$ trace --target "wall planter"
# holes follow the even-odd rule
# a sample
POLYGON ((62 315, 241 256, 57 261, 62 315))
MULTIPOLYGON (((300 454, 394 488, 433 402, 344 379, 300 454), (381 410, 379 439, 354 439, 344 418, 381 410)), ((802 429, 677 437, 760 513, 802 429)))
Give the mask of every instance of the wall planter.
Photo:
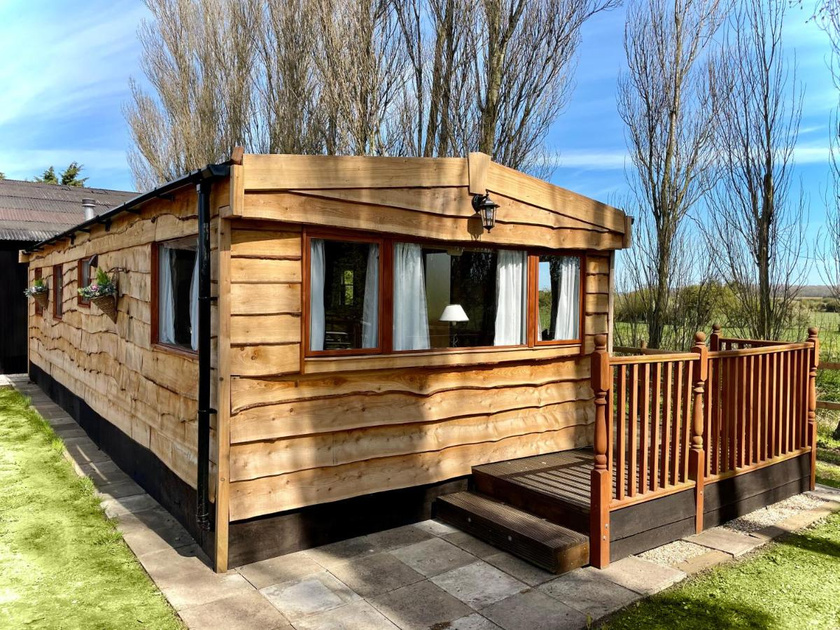
POLYGON ((45 309, 49 300, 49 290, 45 283, 39 278, 34 281, 33 285, 24 290, 24 294, 28 297, 32 298, 42 309, 45 309))
POLYGON ((103 269, 98 268, 96 278, 89 286, 81 288, 78 291, 81 296, 92 303, 98 308, 115 323, 117 318, 117 283, 116 276, 109 277, 103 269))

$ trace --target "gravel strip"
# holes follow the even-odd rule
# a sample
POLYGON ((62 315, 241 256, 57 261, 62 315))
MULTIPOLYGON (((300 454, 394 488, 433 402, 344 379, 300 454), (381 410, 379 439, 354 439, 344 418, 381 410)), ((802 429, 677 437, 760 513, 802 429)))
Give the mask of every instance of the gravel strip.
POLYGON ((787 518, 809 510, 819 509, 826 501, 803 493, 738 518, 721 526, 742 533, 750 533, 758 531, 768 526, 773 525, 787 518))
POLYGON ((637 555, 640 558, 663 565, 677 565, 691 558, 707 553, 709 549, 698 544, 680 540, 665 545, 637 555))

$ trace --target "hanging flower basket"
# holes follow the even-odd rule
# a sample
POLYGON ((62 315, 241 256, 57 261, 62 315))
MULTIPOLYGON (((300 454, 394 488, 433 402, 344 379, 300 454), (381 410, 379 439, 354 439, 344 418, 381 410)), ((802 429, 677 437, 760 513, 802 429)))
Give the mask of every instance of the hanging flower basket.
POLYGON ((49 296, 49 290, 41 278, 35 280, 32 286, 25 289, 24 293, 27 297, 31 297, 42 309, 47 307, 49 296))
POLYGON ((117 283, 115 277, 109 277, 105 271, 100 268, 97 271, 97 277, 89 286, 81 288, 78 291, 80 296, 91 302, 113 321, 116 321, 117 315, 117 283))

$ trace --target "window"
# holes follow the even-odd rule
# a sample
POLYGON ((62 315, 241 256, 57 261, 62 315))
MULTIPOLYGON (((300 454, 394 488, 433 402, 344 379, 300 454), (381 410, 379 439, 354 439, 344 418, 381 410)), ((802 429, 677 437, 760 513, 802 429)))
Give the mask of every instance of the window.
POLYGON ((394 316, 393 329, 394 351, 462 347, 512 346, 525 344, 527 261, 526 253, 521 251, 423 247, 417 244, 395 243, 394 248, 394 316))
POLYGON ((537 343, 580 340, 580 296, 581 258, 574 256, 548 255, 540 255, 538 259, 537 286, 538 293, 537 326, 537 343))
POLYGON ((63 269, 62 265, 55 265, 53 268, 53 314, 56 319, 61 319, 63 315, 63 269))
POLYGON ((305 233, 304 246, 308 258, 304 282, 304 342, 306 355, 365 354, 479 348, 580 344, 582 335, 581 290, 582 256, 452 244, 400 242, 386 238, 369 238, 314 231, 305 233))
POLYGON ((310 270, 309 317, 309 349, 314 352, 374 349, 379 347, 379 311, 380 247, 378 243, 355 241, 342 241, 314 238, 309 241, 310 270))
MULTIPOLYGON (((42 268, 36 268, 34 271, 34 278, 35 280, 43 278, 42 268)), ((35 316, 43 316, 43 310, 41 306, 35 301, 35 316)))
POLYGON ((190 350, 198 350, 198 277, 197 238, 188 238, 157 245, 157 342, 190 350))
MULTIPOLYGON (((78 280, 78 288, 83 288, 89 286, 91 283, 92 258, 88 258, 86 259, 81 259, 78 263, 78 268, 77 272, 78 280)), ((82 295, 78 295, 78 305, 89 306, 91 301, 82 296, 82 295)))

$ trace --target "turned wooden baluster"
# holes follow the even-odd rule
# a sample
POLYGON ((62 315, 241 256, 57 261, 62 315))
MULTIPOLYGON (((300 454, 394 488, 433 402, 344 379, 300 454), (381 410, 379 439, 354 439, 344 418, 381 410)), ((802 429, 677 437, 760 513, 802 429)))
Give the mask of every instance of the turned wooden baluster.
POLYGON ((817 441, 817 432, 816 413, 817 403, 816 382, 817 372, 819 364, 819 348, 818 329, 813 327, 808 330, 809 335, 807 341, 812 344, 812 349, 810 354, 808 384, 808 409, 807 413, 808 423, 809 446, 811 447, 810 489, 814 490, 816 479, 817 441))
POLYGON ((609 528, 610 506, 612 495, 612 477, 607 465, 608 433, 608 413, 607 406, 608 394, 612 385, 612 377, 607 348, 607 335, 596 335, 595 340, 595 349, 591 357, 591 385, 595 395, 595 425, 594 448, 595 459, 591 477, 590 548, 590 565, 603 569, 609 565, 610 551, 610 535, 609 528))
POLYGON ((698 353, 698 365, 694 373, 695 377, 693 391, 694 397, 691 434, 691 446, 689 456, 689 478, 695 481, 696 525, 696 533, 703 532, 704 489, 705 469, 705 455, 703 437, 705 423, 703 404, 705 385, 708 374, 708 350, 705 343, 706 335, 702 332, 696 332, 692 352, 698 353))

